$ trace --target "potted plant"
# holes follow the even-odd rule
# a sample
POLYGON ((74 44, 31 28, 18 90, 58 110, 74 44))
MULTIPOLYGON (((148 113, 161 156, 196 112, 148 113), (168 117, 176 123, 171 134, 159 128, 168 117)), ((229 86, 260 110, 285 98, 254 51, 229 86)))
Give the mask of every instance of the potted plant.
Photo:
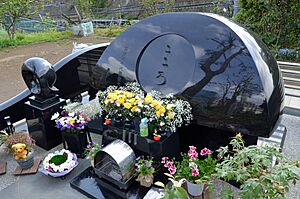
POLYGON ((289 189, 290 184, 296 182, 299 178, 300 171, 299 166, 299 161, 288 161, 284 154, 280 152, 279 148, 273 145, 259 146, 255 145, 245 147, 241 134, 237 134, 230 142, 229 146, 222 147, 217 151, 219 152, 218 156, 221 160, 221 162, 217 164, 216 169, 218 178, 224 179, 226 181, 233 180, 240 183, 239 197, 247 199, 254 198, 284 198, 289 189))
POLYGON ((100 150, 101 152, 101 146, 94 141, 93 141, 88 144, 86 149, 85 150, 86 159, 89 159, 91 161, 91 165, 94 167, 95 166, 94 163, 94 159, 96 155, 100 150))
POLYGON ((153 174, 155 171, 154 167, 153 166, 153 159, 151 158, 145 158, 144 156, 140 156, 135 160, 137 161, 135 165, 136 169, 137 177, 136 181, 140 182, 141 187, 142 186, 149 187, 153 184, 153 174))
POLYGON ((52 116, 51 120, 55 120, 56 126, 57 128, 61 130, 63 137, 63 138, 66 142, 69 150, 74 153, 79 155, 83 155, 84 154, 84 150, 88 143, 87 138, 87 129, 86 127, 89 121, 91 121, 91 118, 87 117, 84 113, 73 112, 69 112, 65 110, 64 110, 60 112, 62 113, 56 113, 52 116))
POLYGON ((182 186, 186 181, 186 179, 180 179, 176 180, 174 176, 170 174, 166 173, 164 174, 169 177, 168 178, 168 180, 172 183, 169 185, 170 184, 165 185, 164 183, 160 182, 159 181, 154 183, 157 186, 164 188, 164 194, 162 198, 160 199, 172 199, 176 198, 183 199, 189 199, 189 196, 185 190, 182 186))
POLYGON ((187 154, 182 153, 182 161, 177 161, 171 160, 167 157, 163 157, 161 162, 164 164, 164 167, 168 168, 169 173, 173 175, 177 180, 177 178, 182 179, 186 179, 187 185, 187 190, 190 195, 194 196, 198 196, 202 194, 205 184, 208 184, 211 180, 212 176, 215 172, 216 160, 213 159, 211 155, 213 152, 206 148, 202 149, 200 153, 201 159, 198 156, 197 148, 193 146, 189 146, 189 150, 187 154))
POLYGON ((4 144, 6 147, 6 151, 8 152, 12 152, 14 156, 14 158, 18 163, 23 170, 31 168, 33 166, 34 162, 33 146, 35 145, 35 142, 27 132, 16 132, 16 133, 4 136, 3 138, 4 144))

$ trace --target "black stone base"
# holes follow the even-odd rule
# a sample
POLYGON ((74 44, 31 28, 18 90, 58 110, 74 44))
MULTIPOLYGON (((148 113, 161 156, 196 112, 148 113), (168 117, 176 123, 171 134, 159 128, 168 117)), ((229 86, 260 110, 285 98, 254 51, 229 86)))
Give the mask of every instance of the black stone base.
POLYGON ((150 188, 148 188, 140 186, 138 182, 133 182, 133 183, 126 191, 120 189, 116 186, 103 179, 101 179, 94 173, 94 169, 91 167, 89 167, 76 177, 70 182, 71 187, 75 189, 84 195, 90 198, 97 199, 122 199, 120 198, 129 199, 141 199, 146 195, 150 188))

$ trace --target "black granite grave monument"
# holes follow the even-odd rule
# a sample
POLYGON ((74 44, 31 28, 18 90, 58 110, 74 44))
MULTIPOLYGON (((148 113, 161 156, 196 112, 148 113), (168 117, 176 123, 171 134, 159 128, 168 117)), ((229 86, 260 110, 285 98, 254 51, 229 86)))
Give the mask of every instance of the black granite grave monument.
POLYGON ((41 58, 35 58, 27 59, 22 66, 22 75, 26 84, 31 92, 33 93, 33 96, 29 98, 29 101, 25 102, 25 108, 26 120, 28 128, 30 134, 35 140, 37 145, 47 150, 48 150, 56 146, 62 142, 61 132, 55 127, 55 122, 51 120, 51 116, 57 111, 59 110, 60 106, 64 105, 65 101, 59 98, 56 94, 58 90, 54 86, 56 79, 56 74, 49 62, 41 58))

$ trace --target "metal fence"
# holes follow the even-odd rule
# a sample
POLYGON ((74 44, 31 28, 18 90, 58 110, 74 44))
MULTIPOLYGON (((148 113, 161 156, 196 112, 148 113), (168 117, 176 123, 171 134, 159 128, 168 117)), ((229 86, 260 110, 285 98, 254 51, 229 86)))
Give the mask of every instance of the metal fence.
POLYGON ((300 98, 300 64, 298 63, 294 63, 278 61, 278 64, 281 70, 283 76, 285 91, 285 95, 288 96, 300 98))

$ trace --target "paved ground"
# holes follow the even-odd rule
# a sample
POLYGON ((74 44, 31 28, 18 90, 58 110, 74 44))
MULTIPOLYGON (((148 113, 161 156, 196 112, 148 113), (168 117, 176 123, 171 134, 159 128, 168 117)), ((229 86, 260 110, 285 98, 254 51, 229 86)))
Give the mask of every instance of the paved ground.
MULTIPOLYGON (((4 159, 8 161, 8 172, 4 175, 0 176, 0 199, 25 199, 29 198, 34 199, 48 199, 52 198, 59 199, 76 199, 87 198, 70 187, 69 182, 78 174, 90 165, 89 160, 80 160, 79 166, 67 176, 65 180, 61 180, 60 178, 54 178, 38 173, 34 175, 15 177, 12 173, 17 163, 13 160, 11 155, 6 155, 3 151, 0 153, 2 161, 4 159)), ((300 130, 298 126, 300 122, 300 111, 291 110, 287 110, 283 117, 282 124, 287 127, 287 135, 283 149, 288 158, 300 160, 300 130)), ((287 197, 289 199, 300 199, 300 181, 291 190, 287 197)), ((36 157, 44 157, 48 152, 40 148, 36 147, 36 157)), ((51 151, 58 149, 63 147, 61 145, 51 151)), ((93 135, 94 139, 99 139, 97 136, 93 135)))

